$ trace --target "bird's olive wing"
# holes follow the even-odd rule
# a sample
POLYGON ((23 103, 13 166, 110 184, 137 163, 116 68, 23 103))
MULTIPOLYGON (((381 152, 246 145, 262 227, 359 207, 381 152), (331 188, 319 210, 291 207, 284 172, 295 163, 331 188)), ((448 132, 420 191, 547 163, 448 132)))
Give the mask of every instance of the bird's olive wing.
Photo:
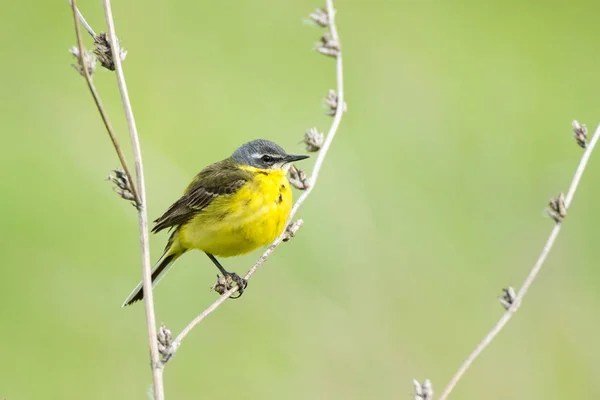
POLYGON ((197 175, 186 190, 183 196, 172 205, 161 217, 154 221, 156 224, 152 230, 155 233, 168 228, 177 227, 189 221, 196 215, 201 212, 217 197, 231 195, 237 192, 240 188, 244 186, 251 176, 247 171, 240 169, 235 165, 226 160, 212 165, 206 168, 197 175))

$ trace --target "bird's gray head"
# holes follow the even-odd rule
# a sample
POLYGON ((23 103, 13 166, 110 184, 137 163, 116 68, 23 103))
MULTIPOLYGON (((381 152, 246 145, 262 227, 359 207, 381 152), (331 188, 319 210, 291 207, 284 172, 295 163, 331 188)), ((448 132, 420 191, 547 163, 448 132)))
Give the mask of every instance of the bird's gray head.
POLYGON ((285 150, 278 145, 270 141, 262 139, 258 139, 244 144, 235 150, 232 157, 237 163, 261 169, 265 169, 274 170, 284 168, 293 162, 308 158, 306 155, 294 155, 286 153, 285 150))

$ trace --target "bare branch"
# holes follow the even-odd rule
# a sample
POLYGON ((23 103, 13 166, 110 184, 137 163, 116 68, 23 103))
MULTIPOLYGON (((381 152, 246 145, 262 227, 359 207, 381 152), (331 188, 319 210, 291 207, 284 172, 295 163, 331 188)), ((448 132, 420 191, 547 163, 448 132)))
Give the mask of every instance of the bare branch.
POLYGON ((70 2, 74 18, 75 29, 77 40, 78 52, 77 56, 79 65, 100 114, 117 155, 121 164, 123 170, 128 180, 131 184, 131 189, 135 202, 136 207, 138 207, 140 203, 140 199, 138 195, 128 166, 123 152, 116 137, 114 130, 110 122, 107 114, 104 108, 98 92, 94 84, 88 67, 83 58, 85 53, 85 50, 79 27, 78 11, 77 10, 76 0, 71 0, 70 2))
POLYGON ((147 207, 145 189, 144 174, 141 149, 136 125, 129 97, 121 61, 121 55, 116 33, 110 0, 103 0, 105 16, 116 75, 125 114, 129 130, 136 170, 137 186, 140 201, 138 211, 141 257, 142 261, 143 288, 149 346, 150 350, 154 395, 154 400, 164 400, 164 391, 162 362, 160 362, 157 339, 157 332, 152 290, 148 227, 147 207))
MULTIPOLYGON (((510 306, 493 328, 483 339, 463 363, 447 385, 439 400, 446 400, 454 388, 472 364, 479 356, 490 344, 510 320, 521 304, 524 297, 535 280, 553 246, 562 226, 562 219, 571 204, 581 178, 586 167, 592 152, 600 136, 600 124, 596 130, 591 141, 586 147, 567 193, 564 197, 564 203, 559 199, 556 204, 557 214, 560 218, 555 218, 555 224, 537 260, 516 296, 512 300, 510 306)), ((576 137, 578 144, 581 140, 576 137)))
MULTIPOLYGON (((222 294, 217 300, 191 321, 173 341, 171 347, 169 355, 167 359, 172 357, 181 344, 183 340, 192 329, 215 310, 232 295, 238 290, 237 285, 222 294)), ((282 234, 269 246, 244 277, 245 280, 249 280, 266 261, 268 258, 281 243, 288 241, 294 236, 303 223, 302 219, 290 224, 282 234)))
MULTIPOLYGON (((327 6, 326 10, 327 14, 327 18, 320 17, 320 21, 328 21, 331 40, 337 44, 336 55, 328 54, 336 58, 336 79, 337 85, 336 104, 343 104, 344 106, 340 107, 336 106, 333 115, 333 120, 326 137, 322 145, 314 165, 313 171, 308 186, 297 200, 292 209, 288 221, 288 227, 265 251, 244 277, 248 281, 281 243, 290 239, 301 224, 297 222, 290 224, 301 206, 306 200, 314 188, 321 169, 330 147, 336 134, 345 110, 343 81, 343 68, 342 55, 340 41, 335 22, 335 10, 333 6, 333 0, 326 0, 327 6)), ((225 292, 213 303, 189 323, 173 341, 171 347, 169 358, 174 354, 190 331, 204 319, 213 312, 222 304, 234 293, 238 290, 237 286, 225 292)))
POLYGON ((90 35, 94 38, 97 36, 91 26, 87 23, 86 19, 84 18, 82 14, 74 3, 74 0, 69 0, 69 4, 70 4, 72 8, 74 7, 76 15, 79 20, 84 27, 90 35))

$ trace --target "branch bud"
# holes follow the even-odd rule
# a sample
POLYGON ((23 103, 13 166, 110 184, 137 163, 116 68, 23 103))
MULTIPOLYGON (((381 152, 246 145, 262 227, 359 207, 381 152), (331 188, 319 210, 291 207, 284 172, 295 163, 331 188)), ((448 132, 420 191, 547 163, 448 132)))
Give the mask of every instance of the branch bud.
POLYGON ((120 197, 126 200, 131 201, 136 207, 136 200, 132 190, 131 184, 128 178, 126 173, 121 169, 114 169, 107 179, 114 183, 117 186, 112 188, 120 197))
POLYGON ((165 324, 161 324, 160 328, 157 334, 158 350, 162 357, 161 361, 163 364, 167 362, 171 359, 174 354, 172 347, 172 335, 171 331, 167 328, 165 324))
MULTIPOLYGON (((334 89, 330 89, 326 98, 323 99, 323 101, 329 108, 329 110, 325 113, 330 116, 334 116, 336 114, 338 107, 338 96, 334 89)), ((346 103, 344 103, 342 111, 346 113, 347 109, 346 103)))
POLYGON ((574 135, 573 135, 577 143, 580 147, 585 148, 587 147, 587 128, 585 124, 580 124, 577 120, 573 120, 572 125, 574 135))
POLYGON ((515 289, 511 286, 507 288, 502 289, 503 293, 503 296, 498 298, 499 301, 505 309, 505 310, 509 310, 514 303, 516 299, 517 295, 515 289))
MULTIPOLYGON (((111 46, 106 33, 103 32, 94 37, 94 53, 97 57, 101 65, 105 68, 114 72, 115 68, 114 60, 112 55, 111 46)), ((120 47, 120 41, 117 41, 119 48, 119 54, 121 61, 124 61, 127 55, 127 51, 120 47)))
POLYGON ((316 50, 325 55, 336 58, 340 54, 341 50, 341 46, 338 41, 333 39, 330 33, 324 33, 321 38, 320 42, 316 44, 316 50))
POLYGON ((84 49, 83 56, 84 57, 80 57, 79 47, 73 46, 69 51, 77 60, 77 64, 71 64, 77 70, 80 75, 85 77, 85 72, 83 67, 82 62, 84 63, 90 76, 92 76, 96 69, 97 60, 93 53, 89 51, 84 49))
POLYGON ((288 178, 290 183, 295 187, 300 190, 307 190, 310 185, 309 179, 304 171, 297 168, 296 166, 292 165, 289 170, 289 176, 288 178))
POLYGON ((299 229, 300 229, 304 222, 302 219, 298 219, 287 226, 285 233, 285 234, 282 240, 285 242, 289 241, 290 239, 294 237, 299 229))
POLYGON ((431 382, 428 378, 422 384, 414 378, 413 383, 415 392, 414 395, 415 395, 414 400, 433 400, 433 391, 431 382))
POLYGON ((562 222, 567 213, 564 193, 560 193, 556 198, 552 198, 548 204, 550 208, 546 210, 549 216, 557 223, 562 222))
POLYGON ((320 132, 314 127, 307 130, 304 137, 303 142, 306 146, 307 151, 311 152, 315 152, 319 150, 323 146, 324 140, 324 134, 320 132))
POLYGON ((329 26, 329 17, 326 9, 322 8, 317 8, 314 12, 309 15, 310 19, 317 25, 321 27, 325 27, 329 26))

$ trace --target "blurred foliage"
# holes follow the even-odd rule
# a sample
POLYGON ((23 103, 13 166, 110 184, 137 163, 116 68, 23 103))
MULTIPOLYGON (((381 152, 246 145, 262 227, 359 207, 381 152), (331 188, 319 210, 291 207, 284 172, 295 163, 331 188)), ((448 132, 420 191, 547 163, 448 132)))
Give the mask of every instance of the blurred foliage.
MULTIPOLYGON (((578 119, 593 129, 600 119, 598 1, 532 2, 359 1, 338 0, 338 23, 344 49, 348 111, 324 167, 319 185, 300 213, 307 223, 292 242, 281 246, 251 283, 243 299, 227 303, 190 335, 165 372, 167 398, 185 399, 241 396, 246 399, 410 399, 411 378, 430 378, 438 394, 463 359, 503 312, 495 297, 508 285, 519 286, 541 249, 553 222, 542 211, 549 198, 566 189, 582 151, 571 137, 570 120, 578 119)), ((4 265, 0 288, 1 338, 4 362, 0 364, 0 397, 10 400, 50 398, 71 399, 146 399, 150 384, 143 306, 120 309, 121 301, 140 278, 136 214, 131 206, 116 196, 104 178, 118 163, 85 84, 72 68, 68 49, 75 41, 68 2, 3 2, 0 27, 4 59, 0 66, 0 111, 2 185, 0 247, 4 265)), ((321 4, 308 1, 167 2, 130 0, 113 4, 118 32, 129 54, 125 67, 144 152, 150 217, 155 218, 174 201, 194 174, 207 164, 225 157, 241 142, 263 136, 297 153, 306 127, 325 129, 330 121, 319 101, 334 84, 334 61, 311 50, 322 30, 304 24, 302 18, 321 4)), ((453 399, 559 399, 600 396, 600 347, 596 341, 600 300, 597 235, 600 154, 594 155, 551 257, 518 315, 460 383, 453 399)), ((208 290, 217 271, 198 251, 182 258, 156 291, 157 317, 176 332, 216 297, 208 290)), ((129 148, 115 77, 103 69, 94 77, 124 147, 129 148)), ((97 31, 104 29, 101 1, 80 1, 81 9, 97 31)), ((245 272, 259 253, 223 261, 232 271, 245 272)), ((161 234, 152 238, 152 257, 158 257, 167 237, 161 234)))

